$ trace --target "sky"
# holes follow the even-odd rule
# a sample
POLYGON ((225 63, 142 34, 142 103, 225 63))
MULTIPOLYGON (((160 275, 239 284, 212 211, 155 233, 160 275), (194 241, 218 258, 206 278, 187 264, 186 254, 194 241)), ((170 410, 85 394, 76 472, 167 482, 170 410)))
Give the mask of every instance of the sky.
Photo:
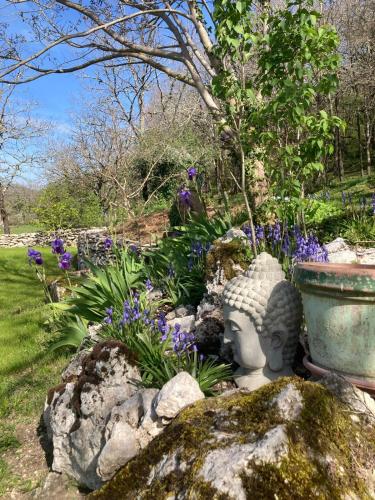
MULTIPOLYGON (((53 133, 49 136, 62 142, 68 138, 72 123, 72 114, 80 112, 80 104, 82 100, 84 82, 82 75, 73 73, 64 75, 49 75, 28 83, 18 85, 13 96, 18 103, 32 103, 31 117, 37 121, 49 122, 53 133)), ((9 32, 23 35, 28 39, 30 35, 27 25, 20 20, 17 12, 22 6, 8 3, 4 0, 0 0, 0 21, 7 23, 9 32)), ((21 183, 43 183, 43 168, 26 170, 21 177, 16 180, 21 183)))

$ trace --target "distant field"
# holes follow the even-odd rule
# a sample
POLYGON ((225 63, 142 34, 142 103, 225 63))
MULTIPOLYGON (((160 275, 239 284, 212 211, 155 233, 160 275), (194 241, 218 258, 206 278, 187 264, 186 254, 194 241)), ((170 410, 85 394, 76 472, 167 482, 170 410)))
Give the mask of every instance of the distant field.
MULTIPOLYGON (((41 227, 36 225, 28 224, 30 225, 24 224, 26 225, 11 226, 11 234, 18 234, 25 233, 36 232, 41 230, 41 227)), ((0 234, 3 234, 3 227, 0 227, 0 234)))

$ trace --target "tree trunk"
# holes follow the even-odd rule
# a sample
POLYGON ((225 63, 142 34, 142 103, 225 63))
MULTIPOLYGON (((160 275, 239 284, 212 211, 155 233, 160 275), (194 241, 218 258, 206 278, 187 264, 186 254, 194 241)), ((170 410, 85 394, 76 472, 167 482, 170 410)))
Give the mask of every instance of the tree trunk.
POLYGON ((366 143, 366 150, 367 170, 367 174, 370 175, 371 173, 371 126, 369 113, 366 112, 365 117, 366 115, 366 125, 365 129, 366 143))
MULTIPOLYGON (((340 181, 343 181, 344 175, 344 169, 342 149, 342 141, 339 127, 336 127, 335 134, 335 156, 336 168, 340 181)), ((335 107, 336 115, 338 115, 338 98, 336 95, 335 100, 335 107)))
POLYGON ((360 160, 361 176, 364 177, 363 158, 362 151, 361 136, 360 117, 359 113, 357 113, 357 130, 358 144, 359 156, 360 160))
POLYGON ((3 224, 4 235, 5 234, 10 234, 10 229, 9 218, 8 213, 5 206, 5 198, 3 189, 0 188, 0 217, 3 224))

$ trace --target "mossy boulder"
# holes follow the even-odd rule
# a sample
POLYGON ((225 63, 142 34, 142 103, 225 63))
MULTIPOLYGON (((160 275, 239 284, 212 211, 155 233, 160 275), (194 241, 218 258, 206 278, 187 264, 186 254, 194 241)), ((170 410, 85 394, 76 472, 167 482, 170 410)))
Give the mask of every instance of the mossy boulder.
POLYGON ((217 499, 309 499, 374 498, 371 479, 375 454, 375 429, 372 421, 352 412, 348 406, 321 384, 308 382, 294 377, 280 379, 252 393, 237 391, 224 396, 202 400, 182 411, 169 427, 101 489, 91 494, 91 498, 102 499, 217 499))
POLYGON ((213 280, 217 272, 218 267, 222 270, 224 280, 229 280, 240 274, 248 268, 253 258, 250 247, 247 241, 239 238, 235 238, 230 241, 220 240, 215 240, 207 255, 206 278, 209 281, 213 280))

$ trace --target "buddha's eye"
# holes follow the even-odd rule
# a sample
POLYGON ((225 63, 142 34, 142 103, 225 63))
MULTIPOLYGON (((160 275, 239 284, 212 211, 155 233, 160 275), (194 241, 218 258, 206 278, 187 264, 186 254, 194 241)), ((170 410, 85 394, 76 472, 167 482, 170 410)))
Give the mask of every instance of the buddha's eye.
POLYGON ((231 325, 231 329, 232 333, 240 333, 241 330, 239 326, 235 324, 232 323, 231 325))

